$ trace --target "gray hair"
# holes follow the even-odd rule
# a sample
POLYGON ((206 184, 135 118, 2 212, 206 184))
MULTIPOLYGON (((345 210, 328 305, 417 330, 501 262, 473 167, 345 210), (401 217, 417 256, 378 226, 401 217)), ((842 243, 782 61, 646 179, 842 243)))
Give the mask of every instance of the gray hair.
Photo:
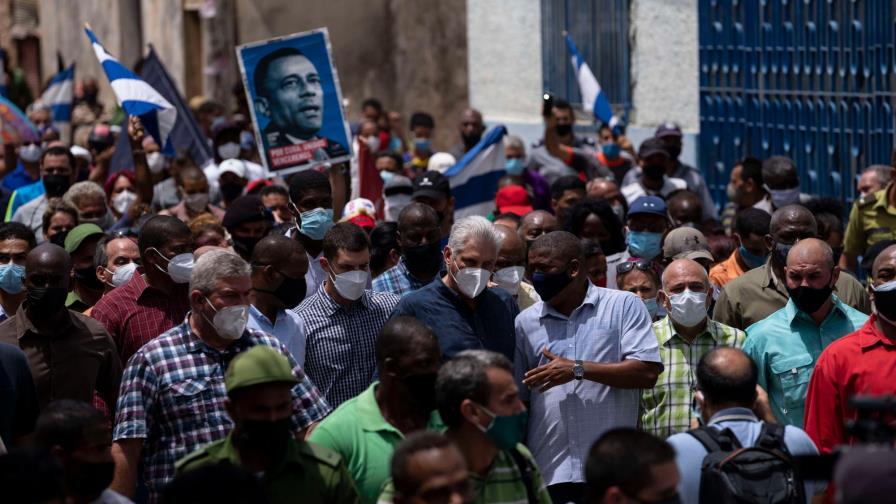
POLYGON ((198 290, 206 295, 213 291, 220 280, 228 278, 249 277, 251 273, 251 268, 249 264, 235 253, 228 250, 214 250, 201 255, 195 263, 190 280, 190 290, 198 290))
POLYGON ((519 136, 513 135, 509 135, 504 138, 504 143, 505 147, 508 147, 520 149, 525 153, 525 146, 523 140, 519 136))
POLYGON ((884 186, 891 182, 891 174, 893 167, 886 165, 876 164, 878 165, 871 165, 862 170, 862 174, 867 173, 872 171, 874 172, 880 184, 884 186))
POLYGON ((453 224, 449 238, 448 246, 452 253, 455 254, 462 252, 466 244, 470 241, 481 241, 494 244, 496 251, 500 249, 502 240, 495 230, 494 225, 485 218, 480 216, 468 216, 460 219, 453 224))
POLYGON ((95 182, 89 181, 82 181, 74 184, 67 190, 63 196, 63 201, 67 204, 75 208, 80 212, 80 207, 79 203, 87 199, 98 199, 105 202, 106 196, 102 187, 95 182))
POLYGON ((503 369, 513 374, 513 368, 511 362, 502 354, 487 350, 466 350, 457 354, 440 368, 436 382, 436 402, 443 422, 449 427, 457 427, 462 423, 463 417, 460 411, 460 405, 466 398, 483 405, 488 402, 490 390, 486 369, 493 367, 503 369))

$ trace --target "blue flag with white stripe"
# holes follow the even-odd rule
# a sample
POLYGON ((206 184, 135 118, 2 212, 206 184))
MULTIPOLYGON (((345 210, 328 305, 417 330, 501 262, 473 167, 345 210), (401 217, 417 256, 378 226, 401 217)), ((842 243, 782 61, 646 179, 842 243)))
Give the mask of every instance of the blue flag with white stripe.
POLYGON ((455 199, 455 218, 473 215, 487 216, 494 208, 498 181, 505 173, 505 158, 502 138, 506 135, 507 131, 503 125, 497 125, 485 134, 478 144, 469 151, 453 166, 444 172, 450 183, 452 194, 455 199))
POLYGON ((614 117, 610 103, 592 71, 580 54, 570 34, 566 33, 565 38, 568 51, 571 56, 571 61, 574 68, 579 86, 583 107, 586 112, 591 112, 596 119, 612 128, 616 126, 618 119, 614 117))
POLYGON ((48 86, 40 98, 43 103, 51 107, 52 117, 54 125, 60 133, 61 138, 67 139, 70 138, 70 127, 73 104, 74 64, 58 73, 51 78, 48 86))
POLYGON ((106 51, 95 35, 88 27, 84 29, 105 72, 119 104, 128 115, 139 116, 145 129, 156 141, 162 148, 163 154, 172 157, 176 154, 169 137, 177 118, 177 110, 159 93, 129 69, 124 66, 106 51))

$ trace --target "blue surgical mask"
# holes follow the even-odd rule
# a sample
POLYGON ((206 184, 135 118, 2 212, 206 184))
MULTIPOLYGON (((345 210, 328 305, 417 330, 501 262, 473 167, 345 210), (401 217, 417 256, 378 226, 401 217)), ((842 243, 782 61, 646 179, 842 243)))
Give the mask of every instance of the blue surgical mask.
POLYGON ((384 170, 380 170, 379 175, 381 179, 384 183, 388 182, 394 177, 395 173, 390 171, 384 170))
POLYGON ((301 227, 299 231, 310 239, 319 241, 323 239, 326 233, 333 225, 333 210, 319 207, 312 210, 300 213, 301 219, 301 227))
POLYGON ((505 165, 505 169, 508 175, 519 175, 523 172, 525 167, 522 158, 511 158, 506 160, 505 165))
POLYGON ((606 143, 601 146, 602 151, 605 156, 609 159, 615 159, 619 157, 620 153, 620 148, 618 144, 614 143, 606 143))
POLYGON ((629 231, 626 238, 627 243, 630 254, 635 257, 647 260, 651 260, 659 255, 661 251, 662 233, 635 231, 629 231))
POLYGON ((431 152, 431 140, 427 138, 414 138, 414 148, 417 152, 427 154, 431 152))
POLYGON ((12 263, 5 264, 0 265, 0 289, 10 294, 19 294, 23 289, 23 279, 25 272, 25 267, 12 263))
POLYGON ((658 310, 658 305, 657 300, 654 296, 654 298, 642 299, 651 317, 651 318, 655 318, 657 314, 658 310))
POLYGON ((754 254, 749 251, 741 244, 738 249, 738 254, 745 264, 747 265, 749 269, 753 269, 762 266, 765 262, 768 256, 761 256, 754 254))

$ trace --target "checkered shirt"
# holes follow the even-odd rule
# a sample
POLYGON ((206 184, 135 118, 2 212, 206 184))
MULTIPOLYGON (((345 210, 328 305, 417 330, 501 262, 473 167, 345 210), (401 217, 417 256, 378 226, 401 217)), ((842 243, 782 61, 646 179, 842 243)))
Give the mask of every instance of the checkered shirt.
POLYGON ((732 327, 707 319, 707 328, 690 343, 676 332, 670 318, 666 316, 653 324, 653 328, 658 340, 660 356, 664 367, 654 388, 642 390, 640 405, 640 428, 661 438, 689 430, 695 417, 693 410, 693 399, 696 387, 696 369, 701 356, 719 346, 729 346, 740 348, 743 344, 746 336, 744 332, 732 327))
POLYGON ((325 284, 319 287, 316 293, 305 300, 293 310, 304 320, 306 334, 305 369, 308 375, 324 395, 328 402, 335 407, 361 393, 374 381, 376 373, 375 342, 381 329, 400 299, 396 294, 366 290, 360 299, 349 308, 345 308, 332 299, 325 289, 325 284))
POLYGON ((263 332, 247 329, 241 338, 223 352, 207 345, 190 330, 188 315, 186 320, 140 348, 130 359, 122 377, 113 440, 142 439, 145 476, 151 502, 155 502, 166 483, 173 478, 176 461, 208 443, 225 438, 234 425, 223 406, 226 395, 224 374, 233 357, 257 344, 275 347, 288 358, 299 381, 294 390, 294 428, 298 430, 322 419, 332 410, 287 350, 277 339, 263 332))
POLYGON ((430 283, 418 280, 410 273, 403 258, 397 264, 374 279, 372 285, 372 290, 378 292, 388 292, 402 297, 415 291, 430 283))

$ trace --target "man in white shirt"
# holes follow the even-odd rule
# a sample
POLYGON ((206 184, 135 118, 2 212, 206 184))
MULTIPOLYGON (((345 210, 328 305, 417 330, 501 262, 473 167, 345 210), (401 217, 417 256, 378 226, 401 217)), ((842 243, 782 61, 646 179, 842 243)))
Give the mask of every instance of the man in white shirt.
POLYGON ((639 196, 652 195, 664 198, 679 190, 687 189, 687 182, 679 178, 666 176, 666 164, 670 158, 663 141, 657 138, 649 138, 641 143, 638 153, 641 170, 641 176, 637 181, 622 187, 621 191, 630 206, 639 196))

